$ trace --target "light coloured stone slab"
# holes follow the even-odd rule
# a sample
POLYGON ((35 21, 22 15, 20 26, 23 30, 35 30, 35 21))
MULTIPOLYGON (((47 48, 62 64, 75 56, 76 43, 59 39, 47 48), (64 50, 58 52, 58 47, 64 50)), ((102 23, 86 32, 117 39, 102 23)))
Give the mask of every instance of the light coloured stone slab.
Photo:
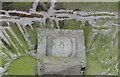
MULTIPOLYGON (((41 62, 42 68, 43 69, 42 74, 50 74, 67 75, 79 75, 83 74, 81 72, 81 68, 84 68, 86 65, 86 55, 84 42, 84 38, 83 31, 81 30, 68 30, 52 29, 37 29, 38 37, 38 43, 37 58, 40 58, 41 60, 42 56, 45 56, 43 60, 42 58, 42 63, 41 62), (57 61, 56 59, 57 57, 57 61)), ((38 74, 41 74, 41 72, 39 73, 38 71, 38 74)), ((39 68, 40 65, 38 64, 39 69, 40 67, 39 68)))
POLYGON ((44 74, 50 74, 65 75, 81 75, 80 70, 81 72, 81 68, 82 66, 80 64, 80 62, 78 58, 67 58, 63 57, 65 58, 55 57, 48 57, 44 59, 44 67, 43 65, 44 69, 44 74))

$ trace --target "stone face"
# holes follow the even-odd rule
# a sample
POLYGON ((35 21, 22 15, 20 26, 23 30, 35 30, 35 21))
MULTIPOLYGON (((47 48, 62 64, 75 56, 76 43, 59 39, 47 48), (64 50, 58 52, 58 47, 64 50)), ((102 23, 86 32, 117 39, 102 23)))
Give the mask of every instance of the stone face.
MULTIPOLYGON (((86 55, 84 41, 83 31, 81 30, 68 30, 52 29, 37 29, 38 35, 38 43, 37 58, 41 59, 40 60, 40 63, 38 65, 38 69, 39 68, 41 68, 41 67, 39 67, 40 66, 42 65, 42 68, 43 69, 42 72, 42 74, 50 74, 67 75, 79 75, 83 74, 81 72, 81 68, 85 67, 86 65, 86 55), (45 57, 42 57, 43 56, 45 57)), ((41 72, 40 72, 37 73, 41 75, 41 72)), ((39 69, 37 70, 39 71, 39 69)))

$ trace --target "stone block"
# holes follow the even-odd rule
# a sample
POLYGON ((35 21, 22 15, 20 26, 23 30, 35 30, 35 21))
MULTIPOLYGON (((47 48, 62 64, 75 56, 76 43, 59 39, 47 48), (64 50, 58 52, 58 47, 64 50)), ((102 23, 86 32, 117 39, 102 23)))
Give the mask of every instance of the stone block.
POLYGON ((83 31, 81 30, 69 30, 53 29, 37 29, 38 43, 38 47, 36 57, 37 55, 37 58, 41 61, 38 64, 38 69, 39 67, 38 71, 41 69, 39 68, 44 69, 40 72, 37 73, 39 74, 49 74, 66 75, 80 75, 82 74, 82 70, 80 69, 85 68, 86 64, 86 55, 84 42, 84 38, 83 31))

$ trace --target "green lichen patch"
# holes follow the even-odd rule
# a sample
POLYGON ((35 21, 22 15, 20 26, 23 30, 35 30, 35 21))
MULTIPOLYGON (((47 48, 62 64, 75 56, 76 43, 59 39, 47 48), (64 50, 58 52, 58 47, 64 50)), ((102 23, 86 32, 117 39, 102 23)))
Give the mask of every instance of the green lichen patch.
POLYGON ((84 74, 89 75, 95 75, 106 74, 104 75, 108 74, 117 75, 118 73, 117 69, 118 59, 118 39, 117 37, 118 33, 116 31, 117 27, 113 25, 110 31, 108 30, 110 29, 107 29, 105 30, 109 32, 105 32, 103 29, 103 33, 101 30, 98 30, 98 34, 97 32, 91 32, 90 36, 89 37, 89 46, 87 56, 87 64, 86 73, 84 74))
POLYGON ((2 65, 2 56, 0 56, 0 68, 2 65))
POLYGON ((27 11, 32 7, 32 2, 3 2, 2 5, 2 9, 7 10, 14 10, 27 11))
POLYGON ((80 29, 81 22, 80 21, 72 20, 64 20, 63 24, 59 26, 62 26, 63 30, 64 29, 76 30, 80 29))
POLYGON ((8 75, 35 75, 36 73, 36 61, 33 57, 29 56, 24 56, 22 57, 21 57, 13 61, 10 65, 8 69, 8 75))
POLYGON ((81 11, 118 11, 118 3, 116 2, 61 2, 64 8, 67 9, 71 9, 76 10, 77 9, 81 11))

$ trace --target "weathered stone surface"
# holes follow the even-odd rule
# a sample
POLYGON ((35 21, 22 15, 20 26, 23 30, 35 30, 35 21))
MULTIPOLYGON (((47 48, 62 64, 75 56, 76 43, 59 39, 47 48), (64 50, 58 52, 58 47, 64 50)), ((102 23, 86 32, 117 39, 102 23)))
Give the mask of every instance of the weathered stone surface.
POLYGON ((48 57, 44 59, 44 67, 43 65, 44 69, 44 74, 50 74, 65 75, 80 75, 81 73, 80 74, 81 68, 82 67, 80 62, 78 58, 67 58, 53 57, 48 57))
POLYGON ((40 69, 36 69, 41 72, 37 72, 39 75, 44 74, 49 74, 66 75, 79 75, 83 74, 81 72, 81 68, 84 68, 86 65, 86 55, 84 41, 83 31, 81 30, 67 30, 51 29, 39 29, 37 30, 38 34, 38 43, 37 58, 41 59, 40 60, 40 61, 37 65, 39 66, 37 67, 43 69, 42 71, 38 70, 40 69))
POLYGON ((62 57, 67 57, 71 55, 73 51, 72 50, 72 46, 73 48, 72 43, 71 39, 70 39, 66 37, 58 37, 55 39, 53 39, 52 53, 52 55, 62 57))

